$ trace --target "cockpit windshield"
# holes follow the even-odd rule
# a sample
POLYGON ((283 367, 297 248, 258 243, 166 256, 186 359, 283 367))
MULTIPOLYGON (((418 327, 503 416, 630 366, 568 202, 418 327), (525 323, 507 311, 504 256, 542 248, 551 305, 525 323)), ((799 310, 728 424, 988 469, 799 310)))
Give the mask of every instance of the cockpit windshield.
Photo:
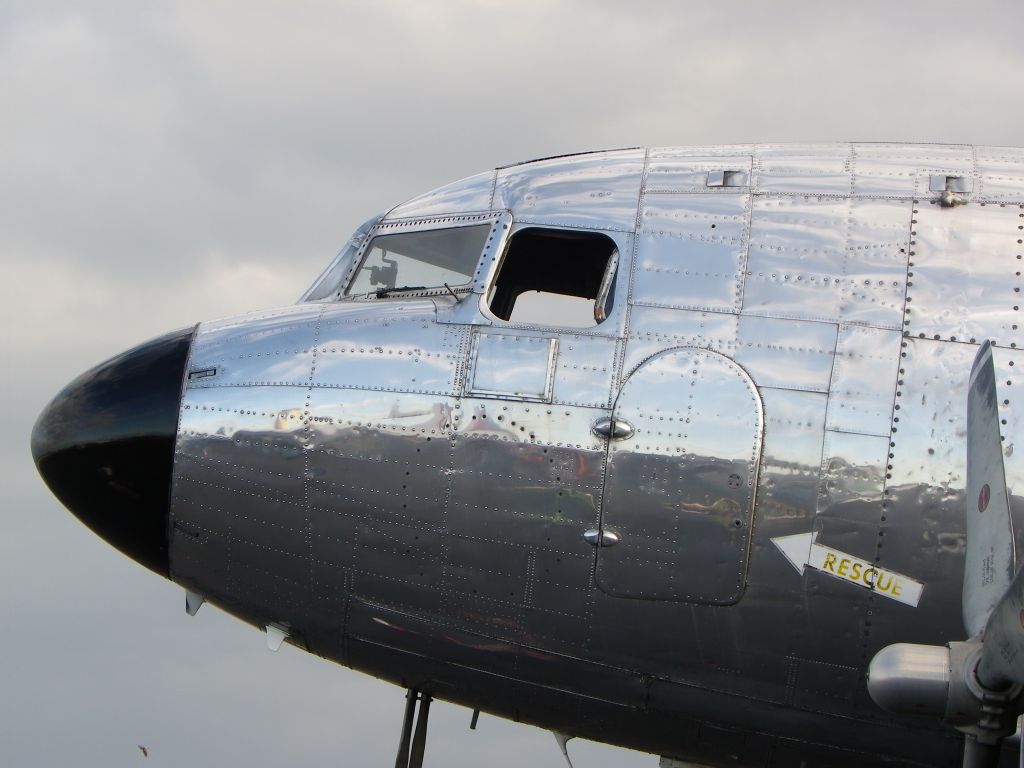
POLYGON ((375 292, 380 295, 393 291, 464 286, 471 282, 491 228, 490 224, 379 235, 370 242, 358 271, 345 293, 349 295, 361 295, 375 292))
POLYGON ((363 223, 353 234, 346 245, 302 297, 299 303, 330 300, 337 300, 341 295, 341 286, 351 267, 353 261, 370 232, 382 217, 382 213, 363 223))

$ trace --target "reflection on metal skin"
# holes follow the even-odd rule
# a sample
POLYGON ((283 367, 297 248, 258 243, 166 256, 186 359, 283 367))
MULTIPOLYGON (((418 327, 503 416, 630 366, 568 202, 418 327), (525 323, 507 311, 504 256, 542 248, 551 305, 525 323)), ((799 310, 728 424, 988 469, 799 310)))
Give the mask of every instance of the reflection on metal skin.
POLYGON ((872 699, 885 710, 896 713, 926 714, 941 717, 946 710, 950 673, 950 657, 948 648, 941 646, 927 646, 901 643, 883 648, 871 661, 868 672, 867 683, 872 699))
POLYGON ((586 542, 596 547, 608 547, 613 546, 619 542, 620 538, 617 534, 611 531, 599 531, 596 529, 589 529, 582 535, 586 542))
MULTIPOLYGON (((1024 220, 1024 151, 1002 148, 870 144, 756 145, 605 151, 495 169, 408 201, 362 228, 302 304, 198 325, 177 416, 163 571, 182 586, 257 626, 287 627, 291 643, 336 661, 497 714, 697 762, 721 764, 722 744, 741 745, 735 765, 803 760, 826 765, 944 766, 959 759, 960 741, 932 720, 879 713, 866 695, 863 660, 896 643, 938 644, 962 636, 959 606, 963 553, 965 387, 977 343, 994 338, 1008 487, 1024 484, 1024 452, 1014 445, 1024 417, 1014 394, 1024 384, 1019 340, 1020 222, 1024 220), (529 226, 605 233, 620 253, 607 320, 589 329, 506 322, 488 312, 488 293, 510 234, 529 226), (384 296, 342 297, 367 243, 377 235, 489 224, 472 282, 452 292, 439 285, 384 296), (925 585, 918 607, 910 607, 783 557, 772 539, 797 535, 925 585), (938 175, 971 180, 968 204, 942 208, 929 179, 938 175)), ((944 684, 941 658, 907 647, 872 664, 870 693, 899 709, 908 689, 932 711, 944 684)), ((1024 498, 1009 500, 1020 524, 1024 498)))
POLYGON ((614 424, 621 420, 630 425, 631 440, 611 440, 602 520, 623 534, 623 545, 598 556, 597 581, 602 590, 619 597, 721 604, 736 602, 743 592, 763 425, 760 396, 745 372, 723 356, 700 349, 684 348, 659 354, 630 374, 614 403, 614 424))

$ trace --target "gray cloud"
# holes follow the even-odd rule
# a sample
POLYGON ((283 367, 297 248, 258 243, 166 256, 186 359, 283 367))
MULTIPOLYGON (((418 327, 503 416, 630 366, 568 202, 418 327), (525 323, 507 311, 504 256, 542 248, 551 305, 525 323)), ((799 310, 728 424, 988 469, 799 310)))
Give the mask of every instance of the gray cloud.
MULTIPOLYGON (((520 159, 601 147, 767 140, 908 140, 1014 144, 1023 113, 1018 93, 1024 70, 1018 32, 1024 11, 1017 2, 992 2, 982 9, 944 2, 881 3, 525 2, 455 0, 438 4, 356 2, 0 3, 0 265, 0 313, 8 428, 0 445, 0 477, 7 492, 0 549, 4 569, 0 756, 7 765, 118 765, 141 759, 135 744, 149 745, 151 765, 387 764, 393 757, 402 704, 401 691, 290 649, 268 656, 260 634, 208 607, 188 620, 180 591, 119 556, 63 511, 38 482, 28 457, 28 434, 36 412, 74 374, 134 343, 196 320, 294 301, 357 225, 375 212, 455 178, 520 159)), ((438 706, 428 752, 428 765, 562 765, 552 738, 536 729, 484 719, 478 732, 468 732, 468 711, 438 706)), ((574 743, 578 766, 651 764, 655 759, 574 743)))

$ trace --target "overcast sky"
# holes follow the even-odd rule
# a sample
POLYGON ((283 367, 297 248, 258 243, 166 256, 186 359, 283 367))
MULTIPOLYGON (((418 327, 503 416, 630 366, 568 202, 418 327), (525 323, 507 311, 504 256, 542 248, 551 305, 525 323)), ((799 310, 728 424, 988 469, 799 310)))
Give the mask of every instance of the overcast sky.
MULTIPOLYGON (((406 198, 471 173, 531 157, 607 147, 749 141, 876 140, 1020 144, 1024 112, 1024 5, 1014 2, 644 2, 449 0, 442 2, 0 2, 0 347, 8 427, 0 438, 0 569, 0 763, 6 765, 149 766, 388 766, 394 759, 403 705, 402 691, 286 647, 275 655, 265 649, 263 635, 208 606, 190 620, 180 590, 116 553, 61 508, 38 479, 29 456, 28 435, 37 412, 72 376, 139 341, 200 320, 294 301, 362 220, 406 198)), ((560 766, 562 760, 549 733, 487 718, 471 733, 466 709, 434 707, 427 766, 560 766)), ((657 765, 653 757, 572 741, 576 767, 657 765)))

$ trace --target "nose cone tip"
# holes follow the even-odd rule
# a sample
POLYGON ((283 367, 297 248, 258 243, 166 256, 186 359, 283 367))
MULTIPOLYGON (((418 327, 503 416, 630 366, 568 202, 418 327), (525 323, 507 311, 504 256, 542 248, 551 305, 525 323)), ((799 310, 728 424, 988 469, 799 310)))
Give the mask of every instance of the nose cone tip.
POLYGON ((193 330, 187 329, 155 339, 108 360, 74 380, 47 405, 38 418, 31 434, 31 451, 39 472, 54 495, 89 528, 127 555, 164 577, 169 576, 168 547, 169 497, 181 391, 193 330))

